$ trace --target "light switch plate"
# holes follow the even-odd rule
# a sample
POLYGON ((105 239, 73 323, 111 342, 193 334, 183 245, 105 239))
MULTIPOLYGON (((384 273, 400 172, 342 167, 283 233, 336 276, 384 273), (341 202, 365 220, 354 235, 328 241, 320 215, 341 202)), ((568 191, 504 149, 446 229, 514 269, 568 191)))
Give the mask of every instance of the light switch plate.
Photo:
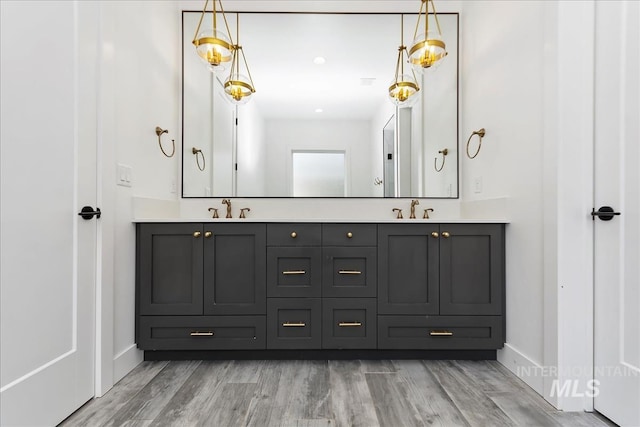
POLYGON ((128 187, 132 187, 132 167, 127 165, 122 164, 118 164, 116 174, 116 184, 120 186, 128 187))

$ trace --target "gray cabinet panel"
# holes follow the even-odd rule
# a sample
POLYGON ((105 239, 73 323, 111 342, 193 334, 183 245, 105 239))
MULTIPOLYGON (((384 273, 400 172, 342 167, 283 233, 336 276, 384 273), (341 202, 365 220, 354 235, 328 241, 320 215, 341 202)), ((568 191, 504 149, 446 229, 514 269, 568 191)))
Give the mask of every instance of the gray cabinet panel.
POLYGON ((267 224, 267 240, 269 246, 320 246, 322 242, 321 224, 293 223, 285 223, 281 224, 267 224))
POLYGON ((137 254, 138 309, 140 314, 145 315, 180 314, 191 315, 203 314, 202 286, 202 224, 139 224, 137 237, 138 241, 137 254))
POLYGON ((320 297, 321 293, 322 263, 321 257, 322 251, 320 247, 268 247, 267 252, 267 297, 320 297))
POLYGON ((204 314, 212 315, 266 314, 266 249, 265 228, 264 224, 219 224, 204 226, 205 236, 211 231, 211 237, 204 238, 204 314))
POLYGON ((322 347, 326 349, 376 349, 377 329, 376 302, 375 298, 324 298, 322 304, 322 347))
POLYGON ((441 236, 450 235, 440 239, 440 315, 498 315, 502 313, 504 286, 504 273, 503 226, 494 224, 442 224, 440 227, 442 231, 441 236))
POLYGON ((321 349, 321 298, 269 298, 267 305, 267 349, 321 349))
POLYGON ((503 347, 502 316, 378 316, 378 349, 443 349, 452 350, 475 349, 497 349, 503 347))
POLYGON ((375 246, 377 243, 377 225, 373 224, 322 224, 322 242, 324 246, 375 246))
POLYGON ((424 224, 384 224, 379 226, 378 261, 378 314, 438 314, 439 308, 439 247, 437 238, 432 237, 432 233, 439 231, 438 225, 424 224))
POLYGON ((375 297, 377 293, 376 288, 377 283, 376 260, 376 247, 333 247, 323 249, 323 286, 322 293, 323 297, 375 297))
POLYGON ((265 316, 141 316, 139 320, 139 328, 138 347, 144 350, 224 350, 265 349, 266 343, 265 316))

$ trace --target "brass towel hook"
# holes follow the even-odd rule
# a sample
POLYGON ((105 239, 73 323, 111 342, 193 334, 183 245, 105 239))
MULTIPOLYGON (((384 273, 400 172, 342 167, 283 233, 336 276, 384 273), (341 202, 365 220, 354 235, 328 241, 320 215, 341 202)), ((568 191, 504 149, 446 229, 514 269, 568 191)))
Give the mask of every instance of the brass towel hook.
POLYGON ((441 167, 438 168, 437 163, 438 158, 434 158, 434 167, 436 171, 437 172, 441 172, 444 167, 446 161, 446 157, 448 154, 448 149, 446 148, 445 148, 437 153, 442 154, 442 163, 441 167))
POLYGON ((175 141, 174 139, 170 140, 172 141, 172 150, 171 154, 167 154, 164 149, 162 143, 161 139, 161 135, 164 133, 168 133, 168 130, 164 129, 161 128, 157 126, 155 130, 156 133, 158 137, 158 141, 160 148, 162 152, 165 156, 170 158, 171 156, 172 158, 175 153, 175 141))
POLYGON ((192 147, 192 154, 196 156, 196 160, 197 166, 200 171, 204 171, 206 166, 206 163, 204 155, 201 149, 198 149, 194 147, 192 147), (200 163, 200 157, 202 160, 202 166, 200 163))
POLYGON ((482 139, 485 135, 485 130, 486 129, 482 128, 477 131, 474 131, 470 136, 467 142, 466 149, 467 156, 471 159, 474 159, 479 153, 481 148, 482 140, 482 139), (474 135, 478 135, 479 137, 479 144, 477 149, 474 155, 472 157, 470 154, 469 149, 469 145, 471 140, 474 135))

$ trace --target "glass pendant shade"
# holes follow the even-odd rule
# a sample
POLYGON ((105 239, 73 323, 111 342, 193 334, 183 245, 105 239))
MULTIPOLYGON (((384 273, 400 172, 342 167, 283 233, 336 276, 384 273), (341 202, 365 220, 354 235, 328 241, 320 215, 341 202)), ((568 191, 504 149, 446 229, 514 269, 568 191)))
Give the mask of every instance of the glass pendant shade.
POLYGON ((212 0, 211 21, 211 28, 206 28, 201 30, 202 22, 207 12, 209 0, 206 0, 205 5, 196 30, 193 43, 199 56, 212 72, 221 71, 225 70, 232 60, 233 42, 231 38, 228 25, 221 1, 217 0, 212 0), (217 16, 216 3, 219 4, 222 15, 227 31, 226 33, 218 28, 217 23, 217 16))
POLYGON ((421 0, 421 7, 419 13, 414 36, 414 40, 408 52, 409 57, 409 61, 416 70, 422 71, 440 64, 447 55, 446 46, 442 38, 442 34, 433 0, 421 0), (431 30, 429 26, 429 3, 433 12, 433 19, 436 25, 437 31, 431 30), (424 19, 424 28, 420 30, 420 24, 422 19, 424 19))
POLYGON ((223 32, 219 30, 213 30, 209 29, 200 33, 193 42, 196 47, 196 51, 198 55, 208 66, 211 71, 222 71, 226 69, 230 63, 232 58, 232 43, 228 36, 223 32))
POLYGON ((404 74, 399 76, 391 82, 388 95, 391 102, 400 107, 408 107, 414 105, 418 98, 416 95, 419 90, 419 86, 415 78, 412 75, 404 74))
POLYGON ((231 101, 236 104, 241 105, 245 104, 249 101, 251 96, 255 91, 252 85, 249 83, 250 79, 242 74, 238 74, 230 77, 224 82, 224 91, 229 96, 231 101))

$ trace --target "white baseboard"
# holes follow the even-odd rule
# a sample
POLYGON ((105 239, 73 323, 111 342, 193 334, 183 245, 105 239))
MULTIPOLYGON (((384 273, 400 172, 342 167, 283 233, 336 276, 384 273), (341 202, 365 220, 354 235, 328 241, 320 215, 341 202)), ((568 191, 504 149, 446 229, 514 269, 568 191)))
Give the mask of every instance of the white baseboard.
POLYGON ((139 364, 143 361, 143 351, 137 349, 136 345, 132 343, 132 345, 114 357, 114 374, 113 382, 116 383, 135 368, 139 364))
POLYGON ((525 355, 509 344, 507 343, 502 350, 498 350, 497 355, 497 360, 522 380, 540 395, 544 396, 543 389, 544 371, 542 366, 525 355))

